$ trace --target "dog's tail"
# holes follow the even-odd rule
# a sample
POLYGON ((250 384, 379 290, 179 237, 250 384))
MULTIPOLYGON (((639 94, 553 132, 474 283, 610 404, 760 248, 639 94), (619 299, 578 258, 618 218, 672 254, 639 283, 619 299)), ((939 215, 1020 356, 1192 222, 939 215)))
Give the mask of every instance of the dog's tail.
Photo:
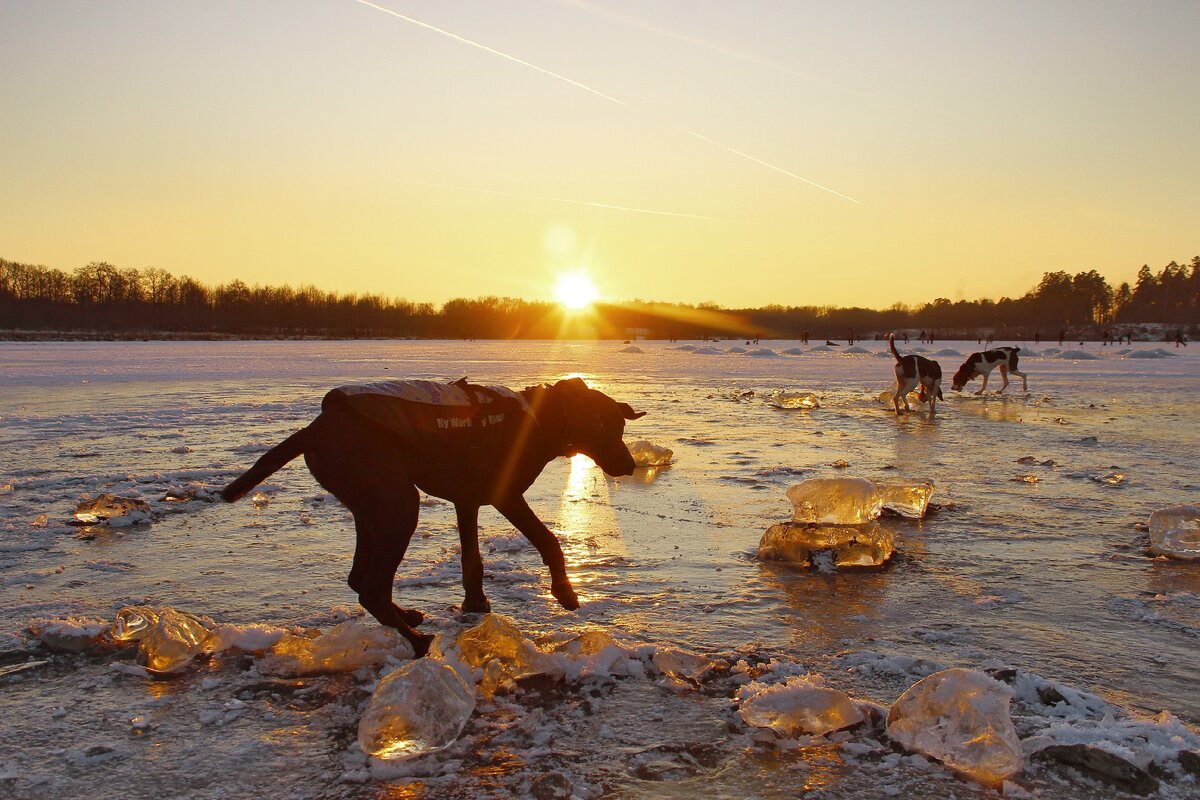
POLYGON ((894 333, 890 333, 888 338, 890 351, 898 363, 901 359, 901 356, 898 351, 894 343, 895 337, 894 333))
POLYGON ((221 492, 222 499, 227 502, 235 502, 272 474, 303 453, 308 439, 309 426, 292 435, 260 457, 250 469, 224 488, 221 492))

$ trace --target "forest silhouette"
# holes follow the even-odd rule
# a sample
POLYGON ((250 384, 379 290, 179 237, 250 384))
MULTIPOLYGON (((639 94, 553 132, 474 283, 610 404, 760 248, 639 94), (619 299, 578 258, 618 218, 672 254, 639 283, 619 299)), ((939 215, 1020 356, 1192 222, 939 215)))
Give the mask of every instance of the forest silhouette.
POLYGON ((596 305, 585 314, 571 314, 555 303, 501 297, 455 298, 439 306, 373 294, 341 294, 308 287, 248 285, 239 279, 213 287, 159 268, 122 268, 95 261, 71 271, 0 260, 0 334, 8 338, 84 337, 139 338, 455 338, 459 339, 646 338, 698 339, 706 337, 801 338, 844 338, 851 329, 860 337, 890 331, 936 331, 940 338, 974 338, 989 334, 998 339, 1055 338, 1065 331, 1068 338, 1099 338, 1113 329, 1156 323, 1196 334, 1200 321, 1200 259, 1198 255, 1185 266, 1173 261, 1156 273, 1142 265, 1134 282, 1113 287, 1097 272, 1049 272, 1022 297, 952 301, 942 297, 914 307, 898 304, 886 309, 791 305, 728 309, 717 305, 635 301, 596 305))

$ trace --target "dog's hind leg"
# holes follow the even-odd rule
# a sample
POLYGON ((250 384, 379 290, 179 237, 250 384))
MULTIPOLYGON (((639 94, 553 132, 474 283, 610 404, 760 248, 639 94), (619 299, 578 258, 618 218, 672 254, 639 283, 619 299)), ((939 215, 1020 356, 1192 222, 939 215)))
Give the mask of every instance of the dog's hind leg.
POLYGON ((402 489, 402 497, 390 508, 382 502, 354 512, 358 531, 368 534, 368 545, 356 549, 355 564, 350 574, 353 578, 357 570, 359 603, 381 624, 395 628, 411 643, 418 658, 427 653, 433 637, 413 630, 410 622, 419 622, 420 613, 398 607, 392 600, 393 583, 396 571, 405 554, 417 523, 419 504, 419 496, 415 487, 411 485, 402 489))
POLYGON ((545 526, 528 505, 523 497, 518 496, 495 504, 496 509, 507 519, 534 545, 551 574, 551 593, 565 609, 574 610, 579 607, 579 601, 565 570, 565 558, 558 541, 552 532, 545 526))
MULTIPOLYGON (((376 548, 375 542, 378 535, 375 524, 369 521, 365 515, 355 515, 356 546, 351 570, 348 577, 347 583, 356 594, 361 595, 366 591, 368 573, 376 548)), ((418 610, 395 606, 395 610, 407 625, 414 627, 420 625, 424 619, 424 614, 418 610)))
POLYGON ((1022 388, 1022 392, 1027 392, 1027 378, 1026 374, 1015 369, 1010 370, 1010 372, 1013 375, 1021 377, 1023 384, 1022 388))
POLYGON ((483 589, 483 566, 479 548, 478 527, 478 515, 479 509, 478 505, 455 504, 461 548, 461 564, 464 599, 461 610, 465 613, 486 613, 492 609, 483 589))
POLYGON ((1008 367, 1003 363, 999 365, 999 370, 1003 380, 1003 384, 998 393, 1003 393, 1009 385, 1008 372, 1008 367))

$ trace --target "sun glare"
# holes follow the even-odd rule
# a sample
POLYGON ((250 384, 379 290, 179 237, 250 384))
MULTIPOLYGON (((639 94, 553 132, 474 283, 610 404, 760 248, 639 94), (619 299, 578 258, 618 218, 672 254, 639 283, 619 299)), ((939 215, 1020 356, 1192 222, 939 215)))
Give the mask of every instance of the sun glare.
POLYGON ((558 280, 555 289, 555 297, 557 301, 569 310, 581 310, 589 306, 599 298, 598 292, 590 277, 584 271, 563 274, 558 280))

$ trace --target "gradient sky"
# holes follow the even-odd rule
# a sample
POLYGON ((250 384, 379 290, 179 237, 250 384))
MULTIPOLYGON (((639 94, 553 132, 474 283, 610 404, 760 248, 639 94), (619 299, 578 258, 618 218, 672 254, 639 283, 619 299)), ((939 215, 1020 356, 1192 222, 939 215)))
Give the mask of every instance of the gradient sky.
POLYGON ((1115 282, 1200 252, 1200 2, 689 2, 646 0, 375 0, 379 5, 555 73, 550 75, 351 0, 104 0, 0 0, 0 258, 70 270, 97 259, 123 267, 157 266, 207 282, 285 283, 435 302, 493 294, 549 300, 557 274, 585 266, 606 298, 756 305, 867 305, 1023 294, 1047 271, 1096 269, 1115 282))

